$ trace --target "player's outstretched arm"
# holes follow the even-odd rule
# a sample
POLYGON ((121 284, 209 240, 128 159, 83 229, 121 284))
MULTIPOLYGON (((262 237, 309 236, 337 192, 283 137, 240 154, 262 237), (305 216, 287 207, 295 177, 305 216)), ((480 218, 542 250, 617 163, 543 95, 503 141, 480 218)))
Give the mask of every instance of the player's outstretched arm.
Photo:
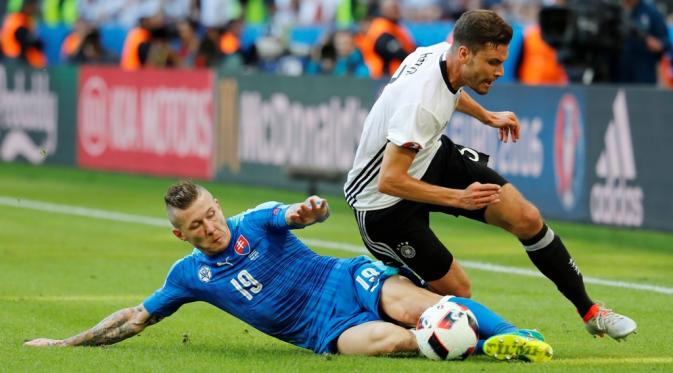
POLYGON ((66 339, 60 340, 41 338, 31 340, 24 343, 25 346, 39 347, 46 346, 92 346, 107 345, 116 343, 131 337, 143 331, 146 327, 157 323, 160 319, 149 314, 142 304, 139 306, 123 309, 116 312, 104 319, 92 328, 77 335, 66 339))
POLYGON ((315 223, 324 221, 330 216, 329 207, 326 200, 314 195, 307 198, 304 202, 291 205, 286 211, 285 217, 286 223, 290 226, 298 228, 304 227, 315 223))
POLYGON ((460 96, 460 97, 456 106, 456 110, 471 116, 477 119, 483 123, 488 123, 488 111, 483 107, 469 95, 464 90, 460 96))
POLYGON ((462 92, 456 108, 456 110, 469 115, 477 119, 483 123, 499 130, 499 139, 506 143, 510 138, 514 143, 519 139, 520 125, 518 119, 514 113, 509 111, 495 112, 488 111, 477 102, 469 96, 466 92, 462 92))

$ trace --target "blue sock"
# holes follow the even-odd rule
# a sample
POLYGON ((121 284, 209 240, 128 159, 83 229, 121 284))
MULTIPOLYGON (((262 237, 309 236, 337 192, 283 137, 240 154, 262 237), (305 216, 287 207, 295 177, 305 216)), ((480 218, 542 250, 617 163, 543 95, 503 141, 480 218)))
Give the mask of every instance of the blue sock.
POLYGON ((479 339, 472 354, 473 355, 479 355, 484 353, 483 350, 483 346, 485 342, 485 339, 479 339))
POLYGON ((475 354, 479 354, 483 353, 483 344, 486 339, 494 335, 501 334, 514 333, 518 331, 518 328, 485 306, 478 302, 471 299, 456 297, 452 297, 451 301, 462 305, 470 309, 475 316, 477 320, 479 328, 479 340, 475 349, 475 354))

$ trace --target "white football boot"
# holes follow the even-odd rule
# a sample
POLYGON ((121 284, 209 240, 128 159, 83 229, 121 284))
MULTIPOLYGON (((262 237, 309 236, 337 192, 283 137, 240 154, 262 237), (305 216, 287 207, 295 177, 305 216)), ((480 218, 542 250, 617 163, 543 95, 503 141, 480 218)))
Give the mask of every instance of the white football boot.
POLYGON ((612 338, 618 341, 625 339, 629 335, 636 332, 637 326, 636 322, 628 317, 619 314, 598 304, 599 309, 594 316, 585 322, 585 328, 591 335, 601 337, 607 334, 612 338))

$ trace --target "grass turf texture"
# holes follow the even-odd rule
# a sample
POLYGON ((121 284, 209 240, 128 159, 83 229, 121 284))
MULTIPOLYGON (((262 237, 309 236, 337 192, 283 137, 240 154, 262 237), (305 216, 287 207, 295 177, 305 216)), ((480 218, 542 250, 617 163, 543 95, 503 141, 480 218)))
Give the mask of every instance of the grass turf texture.
MULTIPOLYGON (((63 338, 83 331, 118 309, 138 304, 162 284, 166 273, 174 261, 190 252, 188 245, 174 238, 166 228, 0 206, 0 371, 201 371, 212 370, 245 372, 316 371, 377 372, 497 371, 501 372, 544 371, 669 371, 673 365, 669 312, 673 307, 673 295, 588 284, 591 296, 632 317, 639 323, 639 334, 620 344, 609 339, 595 340, 587 334, 573 308, 546 279, 467 269, 473 284, 473 296, 519 326, 540 328, 555 351, 555 358, 548 364, 501 363, 477 356, 462 362, 435 362, 413 356, 374 358, 318 355, 268 337, 210 305, 199 303, 183 306, 179 312, 144 331, 140 336, 106 348, 65 348, 32 349, 21 346, 23 340, 38 337, 63 338)), ((0 196, 4 196, 164 218, 162 195, 174 180, 52 167, 0 164, 0 196)), ((585 276, 673 288, 673 234, 625 230, 552 222, 553 229, 562 236, 585 276)), ((500 230, 463 219, 437 215, 432 217, 434 230, 459 259, 534 269, 517 241, 500 230)), ((204 183, 220 201, 227 216, 270 199, 291 203, 306 197, 292 192, 209 183, 204 183)), ((352 214, 340 196, 328 196, 333 216, 325 223, 295 232, 301 237, 361 245, 352 214)), ((312 247, 321 254, 348 257, 354 253, 312 247)))

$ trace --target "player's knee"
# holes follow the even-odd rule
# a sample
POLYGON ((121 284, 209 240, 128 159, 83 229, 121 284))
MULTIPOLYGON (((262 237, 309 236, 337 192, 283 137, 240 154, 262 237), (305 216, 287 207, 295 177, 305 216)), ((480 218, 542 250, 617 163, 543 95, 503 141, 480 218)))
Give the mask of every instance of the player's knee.
POLYGON ((445 290, 443 295, 451 295, 466 298, 471 298, 471 283, 468 277, 464 276, 460 276, 455 282, 451 288, 445 290))
POLYGON ((542 218, 540 213, 538 209, 534 205, 530 203, 525 203, 522 207, 518 218, 513 229, 513 233, 519 237, 535 235, 541 228, 542 224, 542 218))
POLYGON ((468 279, 465 284, 461 284, 454 292, 454 294, 450 294, 458 297, 467 298, 471 298, 471 285, 468 279))
POLYGON ((415 325, 423 312, 428 307, 424 307, 415 305, 407 305, 404 310, 399 310, 399 317, 394 319, 399 323, 407 325, 415 325))

